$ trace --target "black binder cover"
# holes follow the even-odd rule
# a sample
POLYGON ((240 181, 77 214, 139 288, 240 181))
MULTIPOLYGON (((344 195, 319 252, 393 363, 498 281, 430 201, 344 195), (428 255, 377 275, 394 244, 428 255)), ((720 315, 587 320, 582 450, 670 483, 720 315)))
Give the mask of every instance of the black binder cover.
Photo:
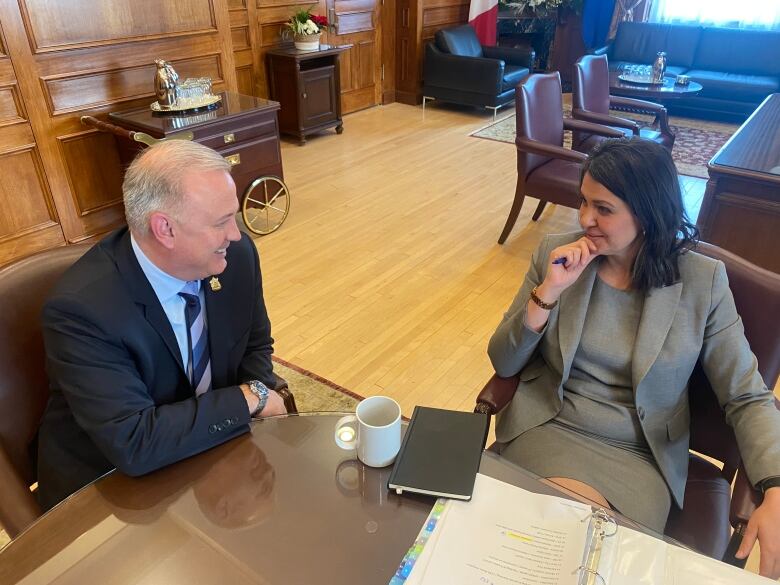
POLYGON ((486 442, 489 425, 488 415, 416 406, 388 482, 388 487, 400 493, 406 491, 465 500, 471 499, 476 475, 479 469, 481 455, 486 442))

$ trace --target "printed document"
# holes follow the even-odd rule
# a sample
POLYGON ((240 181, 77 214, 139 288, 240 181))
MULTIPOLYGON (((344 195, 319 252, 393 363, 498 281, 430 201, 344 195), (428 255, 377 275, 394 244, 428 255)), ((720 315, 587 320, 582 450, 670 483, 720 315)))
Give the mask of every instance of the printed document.
POLYGON ((410 585, 422 583, 445 583, 449 585, 563 585, 577 583, 578 568, 582 565, 591 511, 590 506, 561 498, 531 493, 478 473, 471 502, 449 501, 447 508, 406 583, 410 585))

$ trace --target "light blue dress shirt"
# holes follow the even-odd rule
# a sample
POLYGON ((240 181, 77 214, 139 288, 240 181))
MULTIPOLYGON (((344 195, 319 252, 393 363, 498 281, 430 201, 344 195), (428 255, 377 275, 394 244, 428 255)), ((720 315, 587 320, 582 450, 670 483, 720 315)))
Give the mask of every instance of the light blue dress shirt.
MULTIPOLYGON (((161 270, 145 255, 131 233, 131 246, 140 266, 156 295, 172 327, 181 354, 184 370, 188 372, 188 362, 189 356, 188 347, 187 328, 185 316, 185 301, 179 294, 187 282, 172 276, 161 270)), ((201 282, 197 281, 199 295, 204 317, 206 320, 205 301, 205 294, 201 282)))

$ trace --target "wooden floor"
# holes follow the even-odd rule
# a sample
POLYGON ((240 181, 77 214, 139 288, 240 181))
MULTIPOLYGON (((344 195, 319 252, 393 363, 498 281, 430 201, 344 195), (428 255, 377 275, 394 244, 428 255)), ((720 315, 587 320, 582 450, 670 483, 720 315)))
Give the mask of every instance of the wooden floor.
MULTIPOLYGON (((503 247, 496 243, 513 198, 516 177, 514 145, 469 137, 470 133, 492 121, 490 115, 477 110, 442 106, 428 107, 424 119, 421 109, 396 103, 347 116, 343 135, 327 134, 311 139, 304 147, 284 142, 282 152, 285 178, 293 197, 289 218, 276 233, 257 239, 263 269, 265 293, 279 357, 318 374, 364 396, 384 393, 397 399, 408 416, 416 404, 470 410, 480 389, 493 372, 486 354, 487 341, 519 287, 534 248, 544 234, 578 229, 576 211, 550 204, 538 222, 529 221, 537 200, 527 200, 513 232, 503 247)), ((704 182, 694 178, 683 185, 698 214, 704 182)))

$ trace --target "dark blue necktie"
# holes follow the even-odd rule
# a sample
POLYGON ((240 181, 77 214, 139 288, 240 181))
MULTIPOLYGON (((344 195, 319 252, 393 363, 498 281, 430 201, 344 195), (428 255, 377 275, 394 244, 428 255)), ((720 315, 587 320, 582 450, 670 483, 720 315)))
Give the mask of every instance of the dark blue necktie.
POLYGON ((211 388, 211 371, 207 330, 204 313, 201 307, 197 281, 189 281, 179 294, 185 301, 185 318, 188 331, 188 358, 187 373, 197 396, 206 392, 211 388))

